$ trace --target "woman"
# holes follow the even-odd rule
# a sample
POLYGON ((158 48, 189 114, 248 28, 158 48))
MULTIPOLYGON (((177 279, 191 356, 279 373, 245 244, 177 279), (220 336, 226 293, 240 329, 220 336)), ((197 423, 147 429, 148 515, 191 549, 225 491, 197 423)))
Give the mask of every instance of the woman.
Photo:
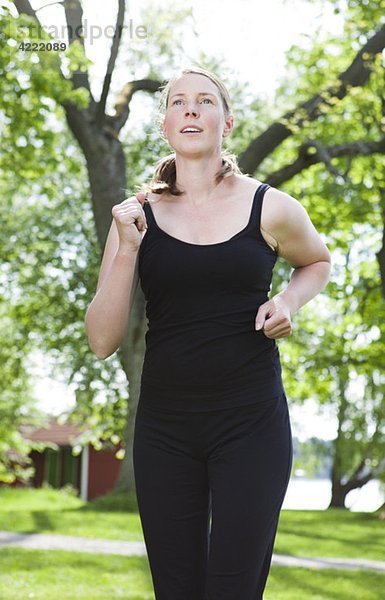
POLYGON ((86 326, 91 347, 100 358, 106 358, 120 346, 126 330, 135 291, 139 279, 147 301, 148 330, 135 428, 133 455, 139 511, 157 600, 261 600, 270 566, 279 515, 289 479, 292 460, 291 431, 276 339, 292 334, 291 315, 323 289, 329 278, 330 254, 300 203, 288 195, 241 173, 233 157, 222 151, 222 142, 234 129, 228 92, 216 75, 196 67, 179 72, 164 89, 163 133, 175 153, 160 162, 145 197, 143 192, 113 207, 113 219, 101 267, 97 293, 86 314, 86 326), (288 287, 268 300, 272 271, 278 255, 287 260, 294 269, 288 287))

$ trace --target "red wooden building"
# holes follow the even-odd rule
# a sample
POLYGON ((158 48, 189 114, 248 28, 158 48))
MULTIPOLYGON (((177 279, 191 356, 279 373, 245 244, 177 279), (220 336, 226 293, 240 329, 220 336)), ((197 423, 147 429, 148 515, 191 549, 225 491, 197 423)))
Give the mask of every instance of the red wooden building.
POLYGON ((116 453, 121 446, 105 447, 98 452, 90 445, 83 446, 79 455, 73 455, 73 447, 77 446, 81 433, 75 426, 69 423, 61 424, 55 417, 50 417, 47 426, 38 428, 29 428, 23 431, 23 436, 32 441, 47 444, 42 453, 34 449, 30 454, 35 470, 35 474, 32 481, 33 487, 41 487, 44 482, 58 489, 69 484, 79 491, 80 497, 84 500, 91 500, 112 491, 118 475, 121 463, 120 459, 116 458, 116 453))

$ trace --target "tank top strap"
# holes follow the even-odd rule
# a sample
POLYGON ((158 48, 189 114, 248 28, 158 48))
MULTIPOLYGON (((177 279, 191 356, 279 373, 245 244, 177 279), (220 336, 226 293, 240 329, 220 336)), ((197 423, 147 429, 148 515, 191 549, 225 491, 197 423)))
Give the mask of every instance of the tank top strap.
POLYGON ((156 222, 150 205, 149 202, 145 201, 143 205, 143 210, 144 210, 147 222, 148 225, 152 225, 152 226, 156 225, 156 222))
POLYGON ((265 193, 270 187, 270 185, 266 183, 262 183, 257 189, 254 196, 252 206, 249 222, 247 229, 255 231, 260 233, 261 217, 262 208, 263 200, 265 193))

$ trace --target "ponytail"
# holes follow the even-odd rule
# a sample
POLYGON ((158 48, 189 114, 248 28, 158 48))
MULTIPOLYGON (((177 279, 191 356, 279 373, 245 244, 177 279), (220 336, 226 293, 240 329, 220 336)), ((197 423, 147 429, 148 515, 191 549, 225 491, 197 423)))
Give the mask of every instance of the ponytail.
MULTIPOLYGON (((176 186, 176 169, 175 152, 163 158, 157 163, 153 177, 149 184, 143 185, 142 191, 149 192, 157 194, 161 194, 165 192, 177 196, 181 195, 185 192, 176 186)), ((242 174, 237 162, 236 156, 225 150, 222 153, 222 164, 221 169, 215 174, 215 181, 217 185, 226 177, 235 174, 242 174)))

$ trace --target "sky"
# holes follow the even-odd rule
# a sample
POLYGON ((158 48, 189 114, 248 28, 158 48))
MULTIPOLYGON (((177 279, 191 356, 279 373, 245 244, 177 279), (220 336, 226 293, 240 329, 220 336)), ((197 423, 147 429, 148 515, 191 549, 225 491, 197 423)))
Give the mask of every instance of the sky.
MULTIPOLYGON (((222 55, 230 67, 239 75, 240 79, 248 81, 252 92, 261 97, 271 98, 285 70, 285 52, 294 44, 311 44, 315 32, 338 33, 342 26, 341 18, 333 14, 327 1, 313 2, 301 0, 236 0, 194 0, 188 4, 180 1, 173 4, 183 7, 192 6, 201 47, 207 54, 222 55)), ((93 0, 83 0, 87 52, 94 64, 91 71, 93 93, 98 99, 112 40, 104 33, 109 25, 114 26, 118 1, 100 2, 93 0), (91 42, 92 30, 96 36, 91 42)), ((315 436, 331 439, 335 437, 336 421, 329 415, 318 415, 317 405, 310 401, 305 407, 291 409, 293 432, 300 438, 315 436)), ((39 366, 40 361, 38 355, 32 369, 36 383, 35 392, 40 408, 57 414, 74 404, 73 394, 62 384, 43 375, 39 366)), ((60 28, 64 25, 64 15, 61 6, 54 4, 42 9, 37 13, 45 27, 56 26, 59 40, 62 33, 60 28)), ((139 1, 129 1, 125 21, 128 37, 133 36, 141 23, 139 13, 139 1)), ((51 4, 50 0, 30 0, 34 9, 51 4)), ((154 4, 166 7, 170 5, 169 0, 156 0, 154 4)), ((191 46, 193 38, 186 38, 186 51, 195 50, 191 46)), ((143 43, 153 44, 150 30, 143 43)))
MULTIPOLYGON (((193 0, 188 3, 183 0, 175 0, 172 7, 192 7, 200 46, 209 55, 222 55, 228 65, 238 72, 242 79, 246 79, 257 94, 272 96, 285 67, 284 55, 292 44, 312 45, 316 33, 340 33, 343 24, 342 17, 333 14, 330 4, 327 0, 239 0, 193 0)), ((111 0, 107 3, 95 0, 82 0, 87 56, 96 63, 91 69, 93 90, 98 98, 105 65, 108 59, 111 40, 106 30, 115 24, 118 0, 111 0)), ((58 39, 65 41, 65 23, 63 9, 51 0, 29 0, 46 28, 55 26, 58 39)), ((140 16, 140 8, 148 3, 132 0, 128 0, 125 21, 125 41, 129 43, 134 38, 138 41, 136 29, 143 25, 140 16)), ((187 53, 197 44, 195 38, 187 36, 184 47, 187 53)), ((150 28, 142 42, 149 46, 156 41, 150 28)), ((170 6, 169 0, 152 0, 153 5, 166 8, 170 6)))

